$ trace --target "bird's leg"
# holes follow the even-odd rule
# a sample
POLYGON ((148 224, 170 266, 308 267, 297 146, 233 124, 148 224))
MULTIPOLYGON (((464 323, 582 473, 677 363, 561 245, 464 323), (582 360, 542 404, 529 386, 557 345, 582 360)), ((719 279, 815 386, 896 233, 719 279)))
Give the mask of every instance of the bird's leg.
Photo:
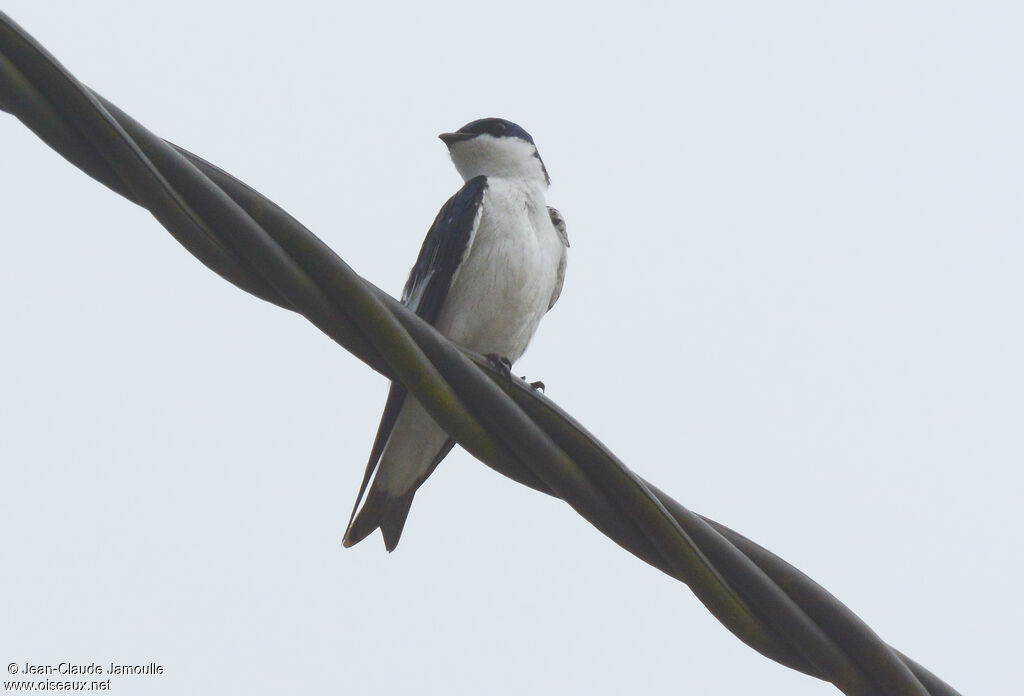
MULTIPOLYGON (((511 361, 507 358, 494 353, 487 353, 484 357, 499 371, 508 379, 509 386, 511 386, 513 378, 511 361)), ((541 381, 535 381, 533 382, 528 382, 529 386, 534 389, 545 390, 545 384, 541 381)), ((523 381, 525 381, 525 377, 522 377, 523 381)))
POLYGON ((509 386, 511 386, 513 376, 511 371, 512 367, 512 363, 507 357, 501 356, 495 353, 487 353, 484 357, 500 372, 508 379, 509 386))

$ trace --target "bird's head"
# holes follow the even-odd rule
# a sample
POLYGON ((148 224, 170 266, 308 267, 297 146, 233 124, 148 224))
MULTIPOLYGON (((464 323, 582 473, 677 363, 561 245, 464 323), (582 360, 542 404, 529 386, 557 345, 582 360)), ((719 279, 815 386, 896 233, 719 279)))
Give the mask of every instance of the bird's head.
POLYGON ((452 160, 460 174, 467 181, 479 175, 495 177, 535 180, 547 185, 551 182, 532 138, 523 128, 512 122, 498 118, 484 118, 469 123, 452 133, 443 133, 438 136, 447 145, 452 160))

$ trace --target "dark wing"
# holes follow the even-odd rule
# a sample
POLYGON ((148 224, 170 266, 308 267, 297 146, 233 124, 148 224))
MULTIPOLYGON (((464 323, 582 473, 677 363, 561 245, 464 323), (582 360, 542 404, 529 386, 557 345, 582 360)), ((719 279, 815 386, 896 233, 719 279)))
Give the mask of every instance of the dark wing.
MULTIPOLYGON (((430 324, 435 324, 457 270, 469 251, 480 220, 483 199, 487 186, 486 177, 480 176, 470 180, 442 206, 427 234, 403 291, 401 302, 430 324)), ((349 524, 353 520, 392 431, 406 396, 406 390, 401 384, 392 382, 349 524)), ((450 438, 434 463, 435 467, 452 448, 454 442, 450 438)))
POLYGON ((567 263, 567 251, 569 244, 565 220, 561 213, 556 209, 548 206, 549 216, 553 225, 561 241, 564 246, 558 267, 555 287, 549 303, 548 310, 552 308, 558 299, 562 290, 567 263))
POLYGON ((471 247, 473 237, 479 224, 483 199, 487 186, 486 177, 480 176, 470 180, 443 206, 429 230, 402 294, 402 302, 428 323, 434 324, 449 290, 456 271, 471 247))

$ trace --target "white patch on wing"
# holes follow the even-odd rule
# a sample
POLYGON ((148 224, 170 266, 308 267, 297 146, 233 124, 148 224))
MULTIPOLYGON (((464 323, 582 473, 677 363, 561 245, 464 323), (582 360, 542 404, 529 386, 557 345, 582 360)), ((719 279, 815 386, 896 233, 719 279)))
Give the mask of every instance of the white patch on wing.
POLYGON ((431 270, 415 284, 405 302, 407 307, 414 312, 418 311, 419 306, 423 298, 424 293, 431 279, 435 275, 435 271, 431 270))

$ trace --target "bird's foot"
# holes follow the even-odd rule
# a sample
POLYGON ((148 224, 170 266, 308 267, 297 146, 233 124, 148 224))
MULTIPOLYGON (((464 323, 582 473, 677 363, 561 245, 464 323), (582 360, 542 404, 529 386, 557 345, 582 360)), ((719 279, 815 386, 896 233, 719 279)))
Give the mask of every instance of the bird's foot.
POLYGON ((512 363, 507 357, 501 356, 495 353, 489 353, 484 356, 492 365, 496 369, 506 377, 510 387, 511 385, 513 376, 511 371, 512 367, 512 363))

